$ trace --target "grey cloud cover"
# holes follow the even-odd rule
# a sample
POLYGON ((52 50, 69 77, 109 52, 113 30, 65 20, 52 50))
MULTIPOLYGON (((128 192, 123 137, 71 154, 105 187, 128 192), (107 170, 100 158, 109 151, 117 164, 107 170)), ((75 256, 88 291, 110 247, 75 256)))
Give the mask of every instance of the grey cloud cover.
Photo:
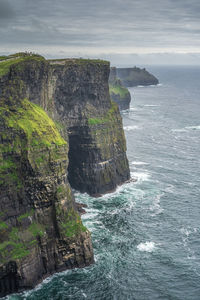
MULTIPOLYGON (((67 55, 96 56, 100 55, 105 56, 109 54, 111 58, 117 55, 138 53, 140 55, 146 55, 149 53, 196 53, 200 52, 200 2, 196 0, 103 0, 59 0, 55 1, 51 0, 0 0, 0 33, 1 41, 0 52, 33 49, 46 55, 49 56, 50 52, 55 56, 67 55)), ((160 55, 161 60, 164 56, 160 55)), ((189 55, 188 58, 193 56, 189 55)))

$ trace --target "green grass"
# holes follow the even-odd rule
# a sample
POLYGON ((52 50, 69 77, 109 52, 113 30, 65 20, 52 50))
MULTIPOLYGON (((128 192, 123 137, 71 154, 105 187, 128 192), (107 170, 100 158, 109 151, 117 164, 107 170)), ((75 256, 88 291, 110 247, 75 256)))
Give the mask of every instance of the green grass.
POLYGON ((115 112, 119 109, 118 108, 117 104, 112 101, 111 102, 111 107, 106 114, 106 115, 99 118, 95 117, 96 118, 89 118, 88 120, 88 124, 91 125, 95 125, 104 124, 109 122, 112 121, 115 116, 115 112))
POLYGON ((73 209, 70 209, 66 215, 63 214, 63 210, 59 205, 56 209, 57 216, 59 217, 61 221, 59 222, 61 230, 61 231, 66 237, 70 238, 74 237, 78 235, 82 232, 86 232, 87 230, 87 228, 83 225, 80 217, 77 212, 73 209))
POLYGON ((5 222, 1 221, 0 224, 0 230, 2 230, 3 228, 3 230, 8 228, 8 226, 5 222))
POLYGON ((4 107, 0 109, 0 116, 6 117, 6 119, 8 126, 17 129, 21 129, 26 135, 30 144, 37 145, 43 144, 44 145, 49 146, 52 144, 58 145, 58 146, 66 144, 66 142, 61 136, 56 127, 55 123, 50 119, 46 113, 41 107, 37 105, 32 103, 26 99, 22 101, 21 106, 16 107, 16 111, 10 111, 8 107, 4 107))
POLYGON ((52 62, 65 62, 66 64, 69 63, 69 64, 74 63, 79 65, 92 64, 101 64, 106 65, 104 64, 108 65, 110 64, 109 61, 107 61, 99 59, 87 59, 77 58, 74 58, 70 59, 53 59, 49 60, 50 64, 52 62))
POLYGON ((4 184, 8 187, 10 185, 15 186, 18 191, 23 185, 21 178, 22 177, 20 172, 21 166, 21 161, 14 158, 20 156, 24 153, 34 153, 34 161, 38 168, 39 168, 42 163, 48 162, 47 158, 42 153, 36 154, 38 150, 49 148, 53 149, 52 153, 59 158, 56 151, 60 151, 60 146, 67 145, 66 141, 61 136, 53 121, 48 116, 44 110, 39 106, 30 102, 26 98, 24 100, 13 105, 8 105, 3 102, 0 108, 0 121, 4 123, 4 127, 7 128, 6 135, 2 132, 3 143, 0 144, 0 185, 4 184), (12 156, 14 152, 16 155, 12 156))
POLYGON ((34 211, 32 208, 31 211, 29 211, 24 214, 20 215, 17 219, 19 222, 26 218, 29 218, 27 217, 33 216, 34 212, 34 211))
POLYGON ((127 88, 119 85, 111 85, 110 83, 109 88, 110 95, 111 94, 119 95, 122 99, 123 98, 129 94, 129 92, 127 88))
POLYGON ((22 53, 17 53, 19 54, 12 55, 8 57, 6 57, 6 60, 0 59, 0 77, 7 74, 9 71, 11 66, 14 65, 15 65, 21 62, 33 60, 40 61, 44 60, 44 58, 42 56, 36 55, 29 56, 22 53), (2 60, 4 61, 1 61, 2 60))
POLYGON ((43 236, 45 232, 44 227, 40 224, 36 223, 32 223, 29 227, 28 229, 33 236, 35 237, 39 236, 41 237, 43 236))
MULTIPOLYGON (((0 252, 1 260, 4 262, 11 260, 21 259, 29 255, 30 254, 30 250, 37 242, 36 237, 40 236, 41 237, 45 234, 45 230, 44 226, 38 223, 34 222, 25 229, 21 227, 13 227, 11 231, 12 232, 7 233, 7 238, 4 242, 0 243, 0 252)), ((27 217, 28 215, 32 214, 32 210, 28 213, 20 216, 18 219, 27 217)), ((6 223, 6 227, 4 225, 1 227, 6 228, 8 227, 6 223)), ((3 222, 0 223, 1 225, 3 222)))
POLYGON ((10 58, 7 56, 0 56, 0 62, 2 60, 6 60, 10 58))
POLYGON ((64 223, 63 221, 61 225, 63 229, 66 236, 70 238, 71 237, 73 237, 81 233, 82 232, 86 232, 87 230, 87 229, 82 223, 80 216, 77 214, 72 215, 74 216, 69 216, 69 214, 64 223))

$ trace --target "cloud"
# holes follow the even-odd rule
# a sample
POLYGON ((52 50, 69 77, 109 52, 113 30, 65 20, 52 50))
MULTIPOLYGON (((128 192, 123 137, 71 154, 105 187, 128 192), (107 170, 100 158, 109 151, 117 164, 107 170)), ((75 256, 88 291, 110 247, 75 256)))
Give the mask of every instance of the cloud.
POLYGON ((9 0, 0 0, 0 20, 9 19, 14 17, 14 15, 15 15, 13 10, 9 2, 7 1, 9 0))
POLYGON ((0 18, 4 26, 0 26, 1 41, 1 45, 7 48, 11 47, 14 49, 22 45, 28 48, 58 48, 57 54, 65 48, 65 53, 70 53, 73 48, 75 53, 80 53, 81 57, 88 50, 88 54, 96 50, 96 54, 105 53, 142 53, 151 52, 154 48, 153 52, 191 52, 194 48, 196 53, 200 47, 200 23, 199 18, 200 8, 200 4, 199 0, 160 0, 159 2, 156 0, 85 0, 53 0, 12 0, 12 3, 7 0, 0 0, 0 18), (5 23, 9 18, 9 22, 5 23))

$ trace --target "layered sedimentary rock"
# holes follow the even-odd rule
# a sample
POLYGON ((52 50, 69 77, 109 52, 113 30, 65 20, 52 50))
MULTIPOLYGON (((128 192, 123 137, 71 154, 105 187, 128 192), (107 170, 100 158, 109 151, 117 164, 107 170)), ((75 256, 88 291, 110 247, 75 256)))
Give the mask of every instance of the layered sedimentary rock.
POLYGON ((125 182, 130 176, 128 163, 126 155, 126 144, 123 130, 121 117, 117 105, 110 101, 108 82, 109 72, 109 63, 105 61, 93 60, 80 60, 72 60, 50 61, 52 73, 55 79, 55 89, 53 97, 56 108, 57 114, 67 130, 69 138, 69 181, 72 187, 82 192, 86 192, 92 195, 99 195, 114 190, 118 184, 125 182))
POLYGON ((50 274, 68 268, 87 266, 93 262, 93 253, 89 231, 84 227, 78 214, 69 182, 71 186, 81 191, 96 195, 115 189, 117 184, 121 184, 129 178, 129 169, 125 151, 126 147, 119 110, 115 104, 110 101, 108 87, 109 63, 101 61, 77 60, 47 61, 40 56, 18 55, 6 58, 0 62, 0 211, 0 296, 16 291, 32 287, 50 274))
POLYGON ((118 105, 120 110, 124 110, 129 108, 131 99, 131 97, 130 93, 127 88, 123 86, 121 81, 118 77, 117 79, 117 72, 116 67, 112 67, 110 70, 109 83, 109 88, 111 99, 118 105))
POLYGON ((117 68, 117 77, 120 78, 121 81, 123 85, 127 87, 131 87, 141 85, 145 86, 150 85, 155 85, 159 83, 158 79, 152 74, 148 72, 145 68, 143 69, 137 68, 139 67, 136 67, 132 68, 117 68))

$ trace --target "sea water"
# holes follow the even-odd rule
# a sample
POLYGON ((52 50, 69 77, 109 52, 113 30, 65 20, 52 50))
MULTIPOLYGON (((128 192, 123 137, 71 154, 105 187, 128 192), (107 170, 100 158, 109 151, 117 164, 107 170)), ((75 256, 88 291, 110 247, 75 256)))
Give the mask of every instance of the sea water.
POLYGON ((161 85, 155 86, 130 88, 132 99, 130 109, 122 112, 123 123, 127 141, 127 151, 132 178, 137 178, 137 182, 131 182, 118 187, 115 193, 109 194, 97 199, 84 194, 76 193, 76 200, 88 205, 87 212, 82 218, 84 223, 92 233, 95 258, 95 264, 86 268, 67 271, 57 274, 47 279, 33 290, 19 294, 7 297, 7 299, 53 300, 60 299, 80 299, 101 300, 122 299, 151 300, 161 299, 200 300, 200 294, 200 68, 188 67, 152 67, 148 69, 159 78, 161 85))

